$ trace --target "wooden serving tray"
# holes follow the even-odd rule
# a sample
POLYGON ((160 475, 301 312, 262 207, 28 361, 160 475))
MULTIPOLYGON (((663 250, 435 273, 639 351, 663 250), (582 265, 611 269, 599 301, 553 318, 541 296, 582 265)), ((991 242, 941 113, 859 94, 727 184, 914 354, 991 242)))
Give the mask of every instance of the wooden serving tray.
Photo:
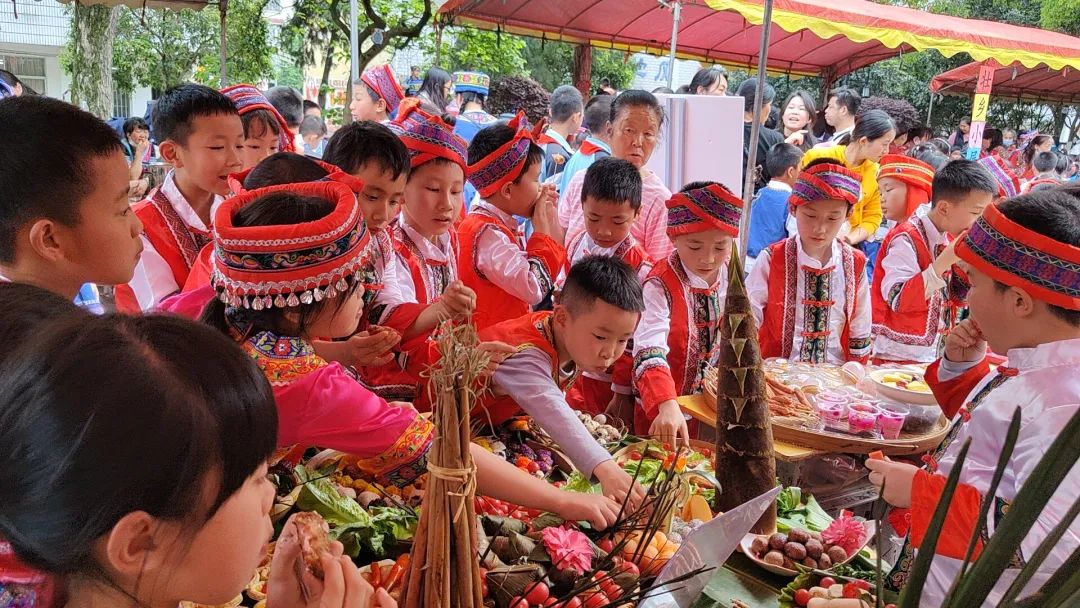
MULTIPOLYGON (((843 433, 826 430, 809 429, 788 419, 773 417, 772 422, 773 435, 775 440, 820 451, 832 453, 867 454, 878 450, 887 455, 912 455, 929 451, 937 447, 945 437, 950 427, 950 420, 942 414, 930 431, 920 434, 902 433, 899 439, 891 440, 882 440, 863 438, 843 433)), ((707 391, 701 395, 698 407, 707 409, 694 417, 704 422, 715 419, 716 396, 707 391)))

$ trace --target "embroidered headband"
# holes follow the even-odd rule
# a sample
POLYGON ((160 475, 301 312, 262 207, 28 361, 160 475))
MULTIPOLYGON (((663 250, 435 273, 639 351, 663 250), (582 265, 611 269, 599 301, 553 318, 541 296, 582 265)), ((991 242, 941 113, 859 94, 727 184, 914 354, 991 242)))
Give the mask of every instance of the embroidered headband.
POLYGON ((1020 191, 1020 182, 1018 176, 1010 169, 1005 164, 1003 160, 994 155, 989 155, 978 160, 977 162, 985 167, 991 174, 999 184, 999 197, 1004 198, 1010 198, 1019 195, 1020 191))
POLYGON ((284 118, 265 96, 262 92, 252 85, 246 84, 239 84, 222 89, 221 93, 230 99, 236 107, 238 112, 242 116, 255 110, 264 110, 271 114, 277 123, 279 130, 279 151, 288 152, 294 152, 295 148, 293 140, 293 134, 284 118))
POLYGON ((373 90, 386 104, 388 114, 393 115, 398 109, 405 96, 390 66, 386 64, 363 71, 361 81, 373 90))
POLYGON ((1080 310, 1080 247, 1057 241, 1022 226, 1005 217, 994 204, 986 208, 983 214, 957 244, 956 251, 959 258, 1001 283, 1026 290, 1035 298, 1070 310, 1080 310))
POLYGON ((459 136, 455 134, 453 128, 438 117, 421 110, 417 105, 410 105, 403 108, 393 123, 399 128, 393 130, 409 150, 412 168, 414 169, 436 158, 443 158, 460 166, 468 174, 467 151, 468 144, 459 136))
MULTIPOLYGON (((327 173, 326 177, 311 183, 317 183, 325 181, 331 181, 341 183, 349 187, 355 194, 359 194, 365 185, 363 181, 343 171, 336 166, 319 159, 305 157, 321 166, 327 173)), ((243 171, 230 174, 227 179, 230 190, 235 196, 249 192, 243 185, 246 179, 256 167, 252 167, 243 171)))
POLYGON ((669 238, 712 229, 718 229, 732 236, 737 236, 743 211, 743 201, 738 197, 719 184, 713 184, 708 186, 674 194, 666 203, 668 214, 667 234, 669 238))
MULTIPOLYGON (((519 178, 526 164, 530 147, 534 144, 535 134, 530 131, 524 112, 519 112, 507 125, 516 132, 513 138, 495 151, 468 167, 468 181, 475 187, 482 198, 489 198, 503 185, 519 178)), ((543 126, 542 121, 538 127, 543 126)))
POLYGON ((799 175, 789 199, 791 206, 799 206, 822 200, 842 200, 853 206, 858 202, 861 196, 861 184, 859 176, 842 165, 830 163, 821 163, 803 170, 799 175))
POLYGON ((930 201, 932 197, 932 188, 935 171, 932 166, 924 162, 905 155, 895 154, 888 154, 882 157, 878 174, 878 179, 885 177, 895 179, 907 185, 906 212, 909 216, 914 214, 919 206, 930 201))
POLYGON ((453 77, 454 93, 474 92, 486 97, 489 93, 490 79, 488 75, 478 72, 454 72, 453 77))
POLYGON ((251 191, 223 201, 215 215, 212 285, 220 292, 219 298, 231 307, 258 310, 300 306, 334 297, 347 290, 352 281, 358 280, 366 259, 370 237, 353 191, 341 183, 328 181, 276 186, 251 191), (314 221, 285 225, 235 227, 232 222, 239 211, 260 198, 278 192, 318 197, 334 202, 335 208, 329 215, 314 221))

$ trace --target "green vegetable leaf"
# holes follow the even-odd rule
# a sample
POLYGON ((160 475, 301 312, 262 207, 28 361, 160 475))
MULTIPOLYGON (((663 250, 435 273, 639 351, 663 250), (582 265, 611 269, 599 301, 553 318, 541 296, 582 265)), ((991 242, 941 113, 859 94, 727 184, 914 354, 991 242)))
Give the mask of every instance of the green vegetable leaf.
POLYGON ((302 466, 297 466, 295 471, 303 486, 297 500, 297 507, 303 511, 315 511, 325 518, 332 526, 343 526, 356 524, 369 525, 371 519, 368 513, 354 500, 344 496, 339 493, 328 478, 314 475, 302 466))

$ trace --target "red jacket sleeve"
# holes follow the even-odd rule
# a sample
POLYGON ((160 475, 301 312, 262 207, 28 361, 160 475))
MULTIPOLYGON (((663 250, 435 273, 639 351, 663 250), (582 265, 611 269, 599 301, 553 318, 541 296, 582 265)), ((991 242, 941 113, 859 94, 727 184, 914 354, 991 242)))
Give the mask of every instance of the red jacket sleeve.
POLYGON ((657 416, 659 405, 665 401, 677 399, 678 393, 674 381, 668 368, 661 366, 657 366, 644 371, 637 380, 635 388, 640 395, 642 406, 647 417, 651 420, 657 416))
POLYGON ((526 248, 526 254, 531 264, 535 262, 542 266, 547 276, 546 282, 540 281, 550 288, 553 284, 561 269, 567 262, 567 255, 563 245, 557 242, 548 235, 539 233, 533 233, 528 240, 526 248))
MULTIPOLYGON (((959 483, 949 507, 936 549, 936 554, 960 560, 964 559, 971 537, 976 534, 982 496, 974 487, 959 483)), ((935 509, 940 499, 946 483, 946 477, 932 474, 921 469, 915 476, 912 487, 911 522, 910 537, 912 546, 918 548, 922 546, 935 509)), ((976 546, 973 558, 977 558, 982 549, 981 539, 976 546)))
POLYGON ((989 364, 985 359, 955 378, 945 381, 939 379, 939 371, 941 363, 940 359, 929 365, 925 375, 925 379, 945 415, 951 419, 955 416, 975 387, 989 372, 989 364))

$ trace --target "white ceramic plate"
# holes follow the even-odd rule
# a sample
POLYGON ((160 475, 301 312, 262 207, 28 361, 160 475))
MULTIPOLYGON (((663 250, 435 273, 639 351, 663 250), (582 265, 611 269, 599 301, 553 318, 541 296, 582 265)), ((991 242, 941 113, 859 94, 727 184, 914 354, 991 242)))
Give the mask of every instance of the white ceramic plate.
MULTIPOLYGON (((740 543, 740 547, 742 551, 749 559, 762 568, 777 575, 795 577, 800 572, 782 567, 772 565, 765 562, 752 553, 751 548, 751 544, 756 537, 761 536, 767 539, 769 535, 758 535, 753 533, 749 533, 745 535, 740 543)), ((865 521, 864 525, 866 529, 866 535, 864 540, 860 547, 845 560, 842 564, 846 564, 853 560, 856 556, 869 542, 876 535, 876 524, 872 521, 865 521)), ((831 566, 829 569, 821 569, 827 572, 831 570, 831 566)), ((833 564, 834 567, 841 564, 833 564)))
POLYGON ((890 374, 903 373, 925 380, 922 374, 903 369, 878 369, 870 372, 870 378, 874 383, 877 391, 882 397, 905 403, 919 405, 936 405, 936 400, 932 392, 921 392, 896 387, 882 382, 882 378, 890 374))

